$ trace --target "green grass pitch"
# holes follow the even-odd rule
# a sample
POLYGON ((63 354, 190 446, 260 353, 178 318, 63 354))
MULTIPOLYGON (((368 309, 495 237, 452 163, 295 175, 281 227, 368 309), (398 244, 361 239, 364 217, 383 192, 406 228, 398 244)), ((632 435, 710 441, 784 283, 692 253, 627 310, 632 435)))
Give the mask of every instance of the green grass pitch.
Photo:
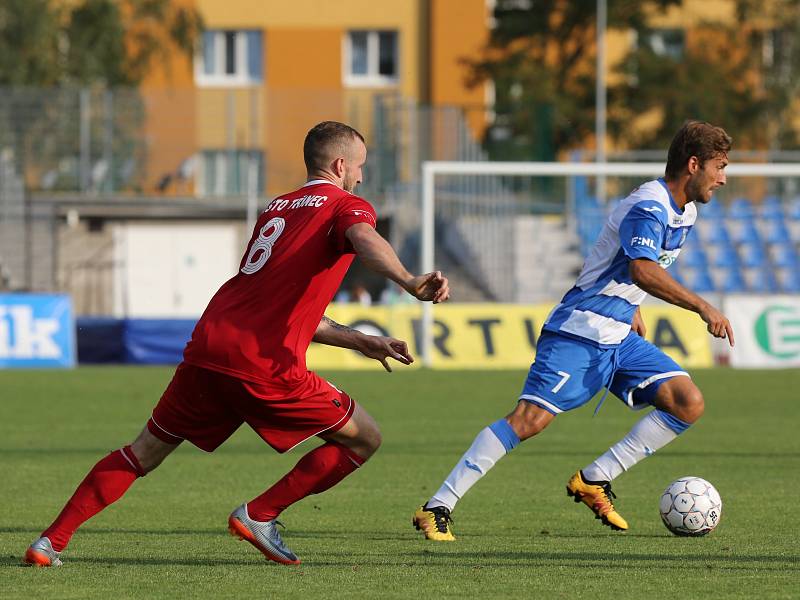
POLYGON ((542 435, 520 446, 478 484, 454 511, 456 543, 428 543, 409 525, 412 513, 437 487, 480 429, 510 410, 523 380, 524 372, 344 372, 324 374, 360 401, 381 423, 385 444, 371 462, 331 491, 305 500, 282 514, 287 544, 305 561, 297 568, 267 563, 254 548, 227 535, 226 517, 235 506, 259 493, 291 467, 312 442, 279 457, 245 426, 213 455, 184 444, 156 471, 136 483, 122 500, 83 526, 64 553, 62 569, 32 569, 19 566, 25 548, 51 520, 88 469, 104 454, 130 441, 139 431, 171 375, 172 368, 80 368, 70 372, 0 372, 0 595, 4 598, 484 598, 796 598, 800 593, 798 478, 800 471, 800 371, 738 371, 723 369, 693 372, 707 399, 706 416, 682 437, 614 482, 618 508, 632 527, 627 533, 611 532, 566 496, 564 486, 569 476, 621 437, 637 417, 610 396, 597 416, 592 418, 593 403, 557 419, 542 435), (723 519, 717 530, 705 538, 674 538, 660 523, 657 500, 668 483, 683 475, 698 475, 714 483, 723 497, 723 519))

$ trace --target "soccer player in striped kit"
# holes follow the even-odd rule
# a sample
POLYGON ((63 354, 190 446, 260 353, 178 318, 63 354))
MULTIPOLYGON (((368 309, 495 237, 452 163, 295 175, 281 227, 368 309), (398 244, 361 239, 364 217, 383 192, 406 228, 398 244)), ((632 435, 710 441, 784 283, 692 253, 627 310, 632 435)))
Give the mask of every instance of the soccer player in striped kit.
POLYGON ((697 218, 697 205, 709 203, 715 190, 726 183, 725 170, 732 139, 720 128, 704 122, 689 121, 677 132, 669 148, 665 176, 639 186, 613 210, 583 266, 575 285, 553 310, 543 326, 535 357, 515 410, 482 430, 435 494, 415 512, 412 523, 430 540, 453 541, 450 513, 461 498, 493 465, 521 442, 543 431, 558 414, 580 407, 604 387, 633 409, 653 407, 622 439, 592 463, 577 471, 567 482, 568 495, 586 504, 601 522, 615 530, 628 530, 628 523, 614 508, 610 481, 677 437, 703 414, 704 398, 687 373, 661 350, 644 339, 645 328, 638 308, 648 293, 670 303, 697 313, 713 336, 735 342, 730 322, 720 311, 673 279, 666 270, 676 259, 697 218))

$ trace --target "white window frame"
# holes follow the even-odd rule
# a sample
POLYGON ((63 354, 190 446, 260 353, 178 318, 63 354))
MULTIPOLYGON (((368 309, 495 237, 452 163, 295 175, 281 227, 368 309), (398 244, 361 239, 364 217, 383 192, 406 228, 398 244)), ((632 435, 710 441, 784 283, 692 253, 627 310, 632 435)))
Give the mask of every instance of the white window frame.
MULTIPOLYGON (((223 29, 225 30, 211 30, 215 36, 214 53, 215 68, 213 73, 208 75, 205 71, 204 52, 201 44, 195 54, 194 67, 195 83, 200 87, 244 87, 262 84, 264 76, 264 63, 262 59, 262 72, 260 78, 252 78, 248 72, 248 60, 247 33, 252 30, 223 29), (225 35, 230 32, 234 33, 234 60, 235 74, 225 74, 225 35)), ((262 31, 262 49, 264 41, 262 31)))
MULTIPOLYGON (((236 176, 240 184, 240 191, 236 193, 228 190, 230 166, 228 160, 231 152, 235 155, 247 154, 248 160, 251 158, 250 154, 254 152, 260 154, 260 166, 257 170, 257 178, 261 178, 263 184, 265 174, 262 169, 265 169, 263 151, 259 149, 238 148, 231 150, 220 148, 209 148, 198 151, 198 167, 195 182, 195 189, 198 197, 238 197, 246 195, 248 183, 247 179, 249 175, 247 162, 239 165, 240 169, 236 176), (214 175, 214 188, 207 187, 207 168, 213 169, 214 175), (212 155, 213 159, 211 166, 207 164, 208 153, 212 155), (240 170, 244 167, 244 173, 240 170)), ((262 194, 264 189, 258 189, 257 193, 262 194)))
POLYGON ((683 28, 671 27, 669 28, 661 28, 653 29, 647 37, 647 42, 654 53, 660 56, 672 59, 679 62, 686 54, 686 32, 683 28), (670 52, 667 41, 668 35, 678 32, 681 36, 681 42, 680 55, 676 55, 670 52))
POLYGON ((400 64, 400 36, 398 30, 386 29, 380 29, 371 30, 359 29, 346 32, 343 41, 343 84, 348 87, 388 87, 399 84, 400 64), (380 75, 379 70, 379 33, 393 33, 395 37, 395 76, 380 75), (351 73, 352 59, 352 33, 367 33, 367 74, 355 74, 351 73))

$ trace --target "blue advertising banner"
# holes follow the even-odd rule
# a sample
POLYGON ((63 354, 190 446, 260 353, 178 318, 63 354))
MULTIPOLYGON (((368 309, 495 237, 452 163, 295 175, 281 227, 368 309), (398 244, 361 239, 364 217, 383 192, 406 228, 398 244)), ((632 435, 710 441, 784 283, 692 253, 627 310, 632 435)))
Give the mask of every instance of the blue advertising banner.
POLYGON ((75 363, 75 334, 70 296, 43 294, 0 294, 0 368, 20 368, 73 367, 75 363))

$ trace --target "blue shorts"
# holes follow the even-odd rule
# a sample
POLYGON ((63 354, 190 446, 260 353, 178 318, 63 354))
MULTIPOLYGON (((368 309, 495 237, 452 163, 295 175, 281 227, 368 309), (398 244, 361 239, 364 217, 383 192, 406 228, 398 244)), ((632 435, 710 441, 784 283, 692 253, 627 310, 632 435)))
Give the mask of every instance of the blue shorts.
POLYGON ((604 386, 631 408, 637 410, 652 404, 658 387, 668 379, 681 375, 689 376, 678 364, 654 345, 632 331, 618 347, 605 349, 571 337, 544 331, 538 340, 535 361, 531 367, 519 399, 533 403, 554 414, 571 410, 586 404, 604 386))

